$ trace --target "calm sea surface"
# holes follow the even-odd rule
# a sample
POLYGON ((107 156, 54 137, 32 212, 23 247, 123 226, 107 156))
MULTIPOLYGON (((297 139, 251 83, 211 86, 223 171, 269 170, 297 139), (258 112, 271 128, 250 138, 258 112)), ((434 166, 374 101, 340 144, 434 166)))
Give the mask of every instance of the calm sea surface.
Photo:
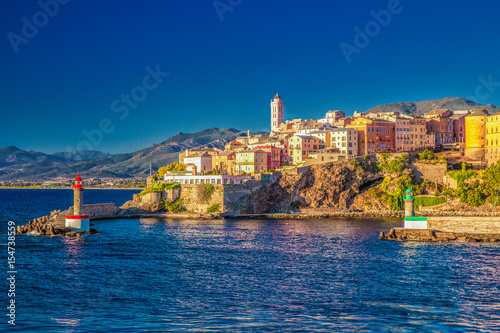
MULTIPOLYGON (((188 220, 124 219, 109 221, 95 221, 95 227, 102 235, 87 235, 80 239, 16 236, 16 327, 7 326, 8 286, 5 278, 0 291, 1 313, 0 331, 59 332, 224 331, 419 332, 500 332, 500 248, 498 244, 454 243, 442 244, 378 241, 378 234, 402 223, 399 219, 252 220, 204 221, 188 220)), ((46 214, 55 209, 65 209, 72 204, 72 190, 0 190, 1 252, 3 277, 7 272, 6 226, 9 219, 24 224, 27 219, 46 214)), ((138 191, 115 190, 84 190, 85 203, 113 202, 120 206, 138 191)))

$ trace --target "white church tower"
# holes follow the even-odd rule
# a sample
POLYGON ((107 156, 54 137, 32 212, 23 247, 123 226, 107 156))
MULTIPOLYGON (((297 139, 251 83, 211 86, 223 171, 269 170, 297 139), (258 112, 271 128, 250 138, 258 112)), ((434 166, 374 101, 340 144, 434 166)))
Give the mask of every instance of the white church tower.
POLYGON ((284 121, 284 103, 281 99, 278 93, 277 93, 274 98, 275 99, 271 101, 271 130, 272 132, 276 132, 279 125, 280 125, 285 122, 284 121))

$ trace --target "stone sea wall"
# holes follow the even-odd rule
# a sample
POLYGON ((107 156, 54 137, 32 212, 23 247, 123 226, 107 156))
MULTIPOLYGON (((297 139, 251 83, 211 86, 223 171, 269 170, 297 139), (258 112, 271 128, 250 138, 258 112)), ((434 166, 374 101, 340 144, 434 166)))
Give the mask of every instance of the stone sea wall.
POLYGON ((437 230, 443 232, 463 233, 480 234, 500 233, 500 216, 490 217, 492 216, 462 216, 458 217, 452 216, 432 216, 427 218, 427 227, 430 229, 437 230))
POLYGON ((206 184, 183 184, 181 187, 180 198, 183 202, 184 206, 188 211, 201 213, 205 213, 211 207, 218 204, 221 209, 224 204, 224 185, 220 184, 212 184, 214 188, 214 192, 210 195, 203 195, 202 190, 206 184))
POLYGON ((415 241, 438 242, 440 243, 452 241, 471 242, 500 242, 500 231, 489 233, 454 232, 442 232, 429 229, 416 229, 394 228, 388 233, 381 232, 379 239, 402 241, 415 241))

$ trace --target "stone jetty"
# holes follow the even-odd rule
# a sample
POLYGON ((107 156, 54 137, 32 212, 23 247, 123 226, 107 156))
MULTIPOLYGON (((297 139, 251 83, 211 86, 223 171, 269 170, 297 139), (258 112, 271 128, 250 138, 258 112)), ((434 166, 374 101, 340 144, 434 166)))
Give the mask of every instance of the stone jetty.
POLYGON ((399 241, 414 241, 437 242, 441 243, 453 241, 470 242, 487 242, 491 243, 496 242, 500 242, 500 233, 465 233, 443 232, 427 229, 394 228, 388 233, 381 232, 379 238, 380 239, 399 241))
MULTIPOLYGON (((58 236, 77 237, 81 237, 82 233, 78 233, 74 231, 70 228, 65 226, 65 219, 66 211, 57 210, 48 215, 36 218, 29 222, 25 225, 18 225, 16 230, 16 234, 23 234, 39 236, 58 236)), ((95 229, 91 228, 87 234, 99 234, 95 229)))

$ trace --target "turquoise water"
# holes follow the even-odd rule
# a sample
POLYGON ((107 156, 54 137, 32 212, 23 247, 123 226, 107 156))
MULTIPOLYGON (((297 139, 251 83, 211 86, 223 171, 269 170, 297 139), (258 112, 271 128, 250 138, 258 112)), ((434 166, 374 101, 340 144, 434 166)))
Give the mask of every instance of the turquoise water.
MULTIPOLYGON (((250 220, 204 221, 190 220, 124 219, 111 221, 96 221, 95 226, 102 234, 98 236, 85 236, 81 239, 17 236, 16 327, 12 331, 55 332, 227 331, 259 332, 263 331, 378 332, 495 332, 500 326, 500 245, 485 243, 449 243, 445 244, 379 241, 378 233, 402 224, 400 219, 250 220)), ((57 208, 66 208, 68 191, 50 192, 51 202, 65 205, 53 207, 44 202, 45 192, 31 190, 25 193, 0 190, 0 212, 11 219, 29 214, 40 215, 57 208), (41 205, 27 208, 27 202, 37 198, 41 205)), ((106 196, 120 205, 135 192, 117 191, 88 191, 85 198, 91 201, 106 196)), ((6 222, 2 220, 2 237, 6 240, 6 222)), ((0 328, 10 329, 5 315, 0 328)), ((6 293, 1 291, 3 304, 7 304, 6 293)))

